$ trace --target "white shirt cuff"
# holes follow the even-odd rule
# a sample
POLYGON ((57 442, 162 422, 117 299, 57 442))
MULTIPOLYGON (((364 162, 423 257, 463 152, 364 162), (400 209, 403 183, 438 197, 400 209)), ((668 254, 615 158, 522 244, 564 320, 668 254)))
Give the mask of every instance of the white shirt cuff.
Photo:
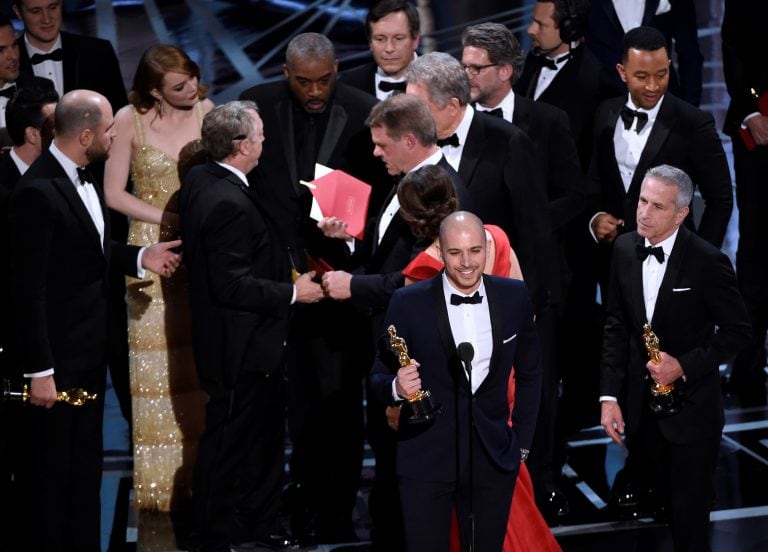
POLYGON ((54 374, 54 370, 55 369, 51 368, 50 369, 39 372, 29 373, 25 373, 22 375, 26 378, 37 378, 49 376, 54 374))
POLYGON ((592 224, 595 219, 600 215, 604 214, 608 214, 605 212, 596 212, 591 218, 588 224, 588 229, 593 239, 597 244, 598 240, 594 232, 592 224))
POLYGON ((147 248, 146 245, 139 250, 137 257, 137 278, 142 279, 146 276, 146 271, 142 265, 142 261, 144 253, 147 248))
POLYGON ((599 397, 599 402, 609 401, 612 402, 617 402, 617 398, 613 396, 605 395, 603 395, 599 397))

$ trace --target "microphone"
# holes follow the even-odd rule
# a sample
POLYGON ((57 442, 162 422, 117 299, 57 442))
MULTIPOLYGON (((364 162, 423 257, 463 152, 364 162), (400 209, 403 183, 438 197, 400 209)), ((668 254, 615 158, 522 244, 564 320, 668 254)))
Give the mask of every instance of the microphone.
POLYGON ((457 353, 461 361, 465 363, 469 363, 473 360, 474 356, 474 349, 471 343, 467 342, 463 342, 458 345, 457 349, 457 353))

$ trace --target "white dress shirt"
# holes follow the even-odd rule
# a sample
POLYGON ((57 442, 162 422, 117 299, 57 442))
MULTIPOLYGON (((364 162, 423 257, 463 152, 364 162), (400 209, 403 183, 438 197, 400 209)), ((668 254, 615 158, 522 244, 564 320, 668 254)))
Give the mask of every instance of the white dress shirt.
MULTIPOLYGON (((612 0, 614 8, 624 31, 626 32, 642 25, 646 2, 642 0, 612 0)), ((660 0, 659 4, 654 15, 659 15, 667 12, 671 10, 671 6, 669 0, 660 0)))
POLYGON ((19 171, 20 175, 24 175, 24 173, 28 170, 29 166, 19 157, 15 150, 15 148, 11 148, 9 153, 10 157, 13 161, 19 171))
POLYGON ((456 147, 448 145, 441 148, 446 160, 454 170, 458 171, 465 143, 474 115, 474 110, 472 106, 467 105, 462 119, 455 131, 460 144, 456 147))
POLYGON ((534 95, 534 100, 538 99, 541 94, 548 88, 556 76, 569 61, 572 55, 572 51, 576 47, 573 43, 570 50, 551 59, 555 62, 557 68, 553 69, 546 67, 541 67, 534 95))
POLYGON ((637 166, 653 127, 664 98, 663 96, 652 110, 646 110, 635 106, 631 98, 627 100, 626 106, 633 110, 648 114, 648 121, 640 132, 635 131, 638 119, 634 119, 629 129, 625 129, 621 116, 617 120, 614 133, 614 139, 616 159, 619 170, 624 186, 625 192, 629 190, 637 166))
MULTIPOLYGON (((0 96, 0 128, 6 128, 5 112, 9 99, 4 96, 0 96)), ((2 86, 0 86, 0 90, 4 90, 16 86, 16 82, 7 82, 2 86)))
MULTIPOLYGON (((63 70, 63 61, 57 61, 47 60, 32 66, 33 73, 37 76, 46 78, 52 81, 60 98, 64 93, 63 70)), ((61 47, 61 36, 59 35, 50 50, 46 51, 41 50, 30 44, 26 32, 24 35, 24 44, 30 59, 35 54, 46 54, 61 47)))
POLYGON ((479 103, 475 105, 475 109, 480 112, 490 111, 498 108, 502 108, 503 119, 509 122, 512 122, 514 113, 515 101, 515 96, 513 90, 511 89, 498 105, 490 107, 486 107, 479 104, 479 103))
MULTIPOLYGON (((375 75, 375 94, 378 100, 382 101, 390 97, 394 94, 394 90, 390 91, 384 91, 379 88, 379 84, 382 82, 399 83, 407 82, 404 76, 400 78, 394 78, 388 75, 378 66, 375 75)), ((414 51, 412 61, 417 58, 417 54, 414 51)))

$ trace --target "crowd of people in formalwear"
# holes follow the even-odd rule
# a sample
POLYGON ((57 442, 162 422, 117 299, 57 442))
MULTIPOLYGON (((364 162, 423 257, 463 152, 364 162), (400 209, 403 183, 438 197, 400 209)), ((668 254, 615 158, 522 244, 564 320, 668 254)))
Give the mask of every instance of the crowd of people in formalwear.
POLYGON ((528 29, 533 49, 526 53, 509 27, 486 21, 463 29, 459 54, 420 51, 420 11, 407 0, 380 0, 370 8, 365 23, 372 62, 340 72, 334 45, 323 33, 299 33, 286 44, 283 79, 246 89, 238 100, 214 106, 197 64, 179 46, 159 44, 143 52, 127 95, 113 47, 107 41, 62 31, 62 4, 56 0, 15 0, 12 8, 25 30, 0 17, 0 224, 2 228, 0 356, 5 395, 27 383, 26 405, 2 402, 2 492, 20 506, 5 522, 9 549, 99 551, 103 413, 107 369, 131 433, 139 550, 221 551, 356 542, 355 511, 366 439, 375 454, 375 478, 369 502, 372 551, 560 551, 549 527, 567 519, 571 508, 560 484, 570 435, 597 424, 628 453, 611 491, 609 515, 628 520, 644 514, 668 522, 676 551, 708 551, 708 526, 723 416, 720 365, 733 362, 730 385, 742 406, 765 406, 766 290, 762 209, 766 204, 768 124, 754 94, 768 93, 768 51, 759 24, 764 7, 726 0, 722 31, 725 78, 731 100, 724 130, 733 140, 739 231, 736 271, 721 250, 733 206, 729 165, 712 116, 700 109, 702 63, 693 1, 536 0, 528 29), (319 165, 341 170, 371 186, 364 233, 355 237, 341 214, 313 217, 310 186, 319 165), (680 400, 671 408, 659 408, 658 388, 680 400), (88 394, 82 406, 66 402, 79 388, 88 394))

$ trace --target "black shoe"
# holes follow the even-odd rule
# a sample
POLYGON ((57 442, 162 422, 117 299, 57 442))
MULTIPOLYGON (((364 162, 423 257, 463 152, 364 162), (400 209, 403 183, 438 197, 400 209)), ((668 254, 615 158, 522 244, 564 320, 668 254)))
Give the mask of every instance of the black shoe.
POLYGON ((233 547, 237 552, 259 551, 264 549, 271 550, 288 550, 301 548, 298 540, 289 535, 282 533, 273 533, 275 534, 263 535, 258 537, 251 541, 241 543, 233 547))
POLYGON ((565 495, 560 491, 556 489, 549 492, 545 497, 541 508, 541 512, 548 524, 557 524, 561 518, 567 515, 570 511, 569 503, 565 495))

